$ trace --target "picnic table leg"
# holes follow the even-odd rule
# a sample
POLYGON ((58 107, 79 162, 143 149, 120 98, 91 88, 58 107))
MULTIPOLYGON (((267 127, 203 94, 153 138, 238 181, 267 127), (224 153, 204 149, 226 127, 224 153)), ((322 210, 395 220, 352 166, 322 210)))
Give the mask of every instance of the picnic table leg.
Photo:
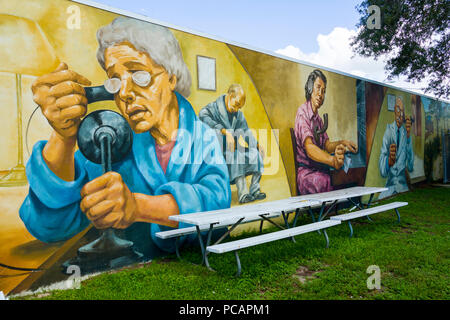
POLYGON ((399 212, 397 208, 394 209, 396 214, 397 214, 398 219, 398 223, 400 223, 401 222, 400 217, 400 216, 399 212))
MULTIPOLYGON (((282 211, 282 215, 285 222, 285 225, 288 230, 290 227, 288 221, 288 220, 290 213, 285 214, 285 213, 286 212, 282 211)), ((291 239, 294 243, 296 242, 294 237, 292 235, 291 239)))
POLYGON ((214 271, 215 273, 215 271, 210 265, 208 259, 208 252, 205 252, 205 265, 210 271, 214 271))
POLYGON ((325 213, 321 212, 321 217, 320 215, 319 221, 322 221, 330 212, 333 208, 337 206, 338 200, 336 200, 332 203, 331 203, 329 207, 325 213))
MULTIPOLYGON (((371 204, 372 200, 374 196, 374 194, 373 192, 370 196, 370 198, 367 204, 366 203, 366 208, 369 208, 371 204)), ((368 216, 366 216, 368 220, 372 222, 373 220, 368 216)), ((361 206, 364 207, 364 205, 361 206)))
POLYGON ((353 235, 353 230, 352 225, 350 221, 348 221, 348 225, 350 230, 350 239, 353 235))
MULTIPOLYGON (((373 199, 374 195, 374 194, 373 192, 370 196, 370 198, 367 204, 367 208, 369 208, 373 199)), ((369 219, 367 220, 372 221, 372 219, 368 216, 366 217, 369 219)))
MULTIPOLYGON (((231 226, 229 230, 218 239, 214 244, 215 245, 220 243, 241 223, 244 218, 240 218, 236 223, 231 226)), ((204 261, 207 268, 212 271, 216 271, 212 268, 211 268, 207 257, 209 253, 203 246, 203 242, 201 245, 204 258, 203 256, 203 261, 204 261)), ((208 247, 210 243, 211 238, 211 234, 213 227, 214 224, 211 224, 210 227, 207 240, 206 247, 208 247)), ((197 230, 197 232, 199 232, 199 228, 200 227, 196 226, 197 230)))
POLYGON ((240 218, 236 223, 232 225, 228 231, 217 240, 214 244, 215 245, 221 243, 235 228, 241 223, 244 218, 240 218))
POLYGON ((321 207, 318 219, 318 222, 322 221, 322 217, 326 204, 326 202, 323 202, 321 207))
POLYGON ((286 230, 286 228, 282 226, 268 218, 263 215, 260 215, 260 217, 264 220, 265 220, 275 226, 282 230, 286 230))
POLYGON ((349 201, 350 202, 359 209, 361 210, 365 209, 364 208, 362 204, 361 201, 356 202, 352 199, 354 198, 347 198, 349 201))
MULTIPOLYGON (((323 202, 321 207, 317 221, 318 222, 320 222, 322 218, 322 215, 326 205, 326 202, 323 202)), ((317 230, 318 233, 321 234, 321 230, 317 230)), ((315 221, 313 220, 313 222, 317 222, 315 221)))
POLYGON ((326 241, 326 248, 330 247, 329 246, 329 239, 327 233, 325 229, 323 229, 323 233, 325 237, 326 241))
POLYGON ((300 212, 300 208, 297 208, 295 214, 293 223, 292 227, 295 227, 297 222, 298 217, 300 212))
MULTIPOLYGON (((326 205, 326 202, 323 202, 321 207, 317 221, 318 222, 320 222, 322 218, 322 215, 326 205)), ((317 230, 318 233, 321 234, 321 230, 317 230)), ((313 218, 313 222, 315 223, 316 221, 314 220, 314 216, 313 218)))
POLYGON ((285 224, 286 228, 290 228, 288 223, 289 213, 286 214, 284 211, 281 211, 285 224))
POLYGON ((369 208, 373 199, 373 198, 375 194, 373 192, 370 196, 369 200, 367 204, 367 208, 369 208))
POLYGON ((315 217, 313 211, 311 207, 310 206, 308 210, 310 215, 313 222, 313 223, 317 222, 315 220, 315 217))
POLYGON ((237 264, 237 270, 236 277, 239 277, 241 274, 241 265, 238 253, 238 250, 234 250, 237 264))
POLYGON ((176 254, 179 260, 182 260, 180 255, 179 248, 179 237, 176 237, 175 244, 175 248, 176 254))
MULTIPOLYGON (((322 221, 337 204, 338 200, 336 200, 332 203, 331 203, 329 207, 325 213, 324 214, 324 210, 326 206, 326 202, 323 203, 321 209, 319 216, 319 217, 318 221, 322 221)), ((321 230, 318 230, 319 235, 321 232, 321 230)))
POLYGON ((196 226, 197 233, 201 250, 202 254, 202 261, 201 263, 202 265, 205 260, 205 249, 201 233, 199 226, 196 226))
MULTIPOLYGON (((348 198, 349 201, 353 203, 357 208, 358 206, 358 209, 363 210, 364 208, 364 204, 362 202, 361 197, 360 197, 358 202, 353 201, 353 199, 352 198, 348 198)), ((371 194, 371 199, 369 201, 367 208, 370 206, 370 203, 373 196, 373 194, 371 194)), ((368 216, 366 216, 369 221, 372 221, 370 217, 368 216)))
MULTIPOLYGON (((206 247, 208 247, 211 241, 212 231, 214 224, 210 224, 210 228, 209 228, 207 240, 206 245, 206 247)), ((208 252, 206 249, 205 252, 204 261, 207 268, 212 271, 216 271, 214 269, 210 267, 208 259, 208 252)))
POLYGON ((208 233, 206 246, 210 246, 209 245, 211 241, 212 231, 214 224, 210 224, 210 227, 208 233))

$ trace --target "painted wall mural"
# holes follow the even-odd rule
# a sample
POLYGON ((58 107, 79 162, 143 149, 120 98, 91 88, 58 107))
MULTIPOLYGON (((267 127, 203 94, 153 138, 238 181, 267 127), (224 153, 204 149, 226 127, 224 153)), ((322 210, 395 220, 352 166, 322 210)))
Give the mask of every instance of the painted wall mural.
POLYGON ((427 180, 434 181, 442 179, 444 169, 443 166, 443 145, 442 140, 445 135, 449 136, 450 130, 450 105, 441 101, 434 100, 427 97, 421 97, 421 101, 425 114, 425 129, 424 127, 425 135, 425 144, 424 153, 425 157, 424 166, 424 170, 427 180))
MULTIPOLYGON (((0 0, 0 266, 0 291, 15 293, 66 279, 68 267, 76 263, 86 273, 124 266, 174 252, 175 240, 161 240, 154 235, 157 231, 188 227, 168 219, 172 215, 212 210, 356 186, 387 186, 390 190, 380 198, 409 190, 410 184, 426 179, 442 179, 440 133, 449 131, 449 105, 443 102, 207 38, 67 0, 25 0, 20 3, 0 0)), ((181 245, 191 245, 197 241, 193 235, 180 238, 181 245)), ((258 227, 249 223, 234 233, 258 227)))

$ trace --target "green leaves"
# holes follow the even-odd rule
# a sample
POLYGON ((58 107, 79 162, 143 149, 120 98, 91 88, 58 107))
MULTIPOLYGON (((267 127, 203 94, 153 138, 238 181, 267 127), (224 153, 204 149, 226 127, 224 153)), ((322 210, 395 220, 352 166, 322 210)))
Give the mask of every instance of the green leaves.
POLYGON ((376 58, 383 56, 388 57, 386 69, 389 78, 404 75, 410 82, 419 81, 428 78, 429 82, 426 91, 431 92, 438 97, 448 98, 450 94, 449 76, 450 72, 450 2, 446 0, 365 0, 356 8, 361 16, 358 26, 358 33, 351 44, 355 53, 368 57, 369 56, 376 58), (381 10, 381 29, 369 29, 366 24, 369 15, 366 9, 371 5, 378 5, 381 10))

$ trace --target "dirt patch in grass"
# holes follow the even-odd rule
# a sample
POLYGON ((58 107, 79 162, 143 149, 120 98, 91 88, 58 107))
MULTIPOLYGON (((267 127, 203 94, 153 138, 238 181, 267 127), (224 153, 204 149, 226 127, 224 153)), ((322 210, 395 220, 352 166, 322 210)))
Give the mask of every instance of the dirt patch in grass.
POLYGON ((410 234, 414 233, 414 230, 408 229, 410 228, 401 227, 401 228, 393 230, 392 231, 392 232, 397 233, 405 233, 410 234))
POLYGON ((299 281, 303 284, 307 282, 308 281, 318 278, 317 274, 323 271, 321 270, 315 271, 311 270, 305 266, 300 266, 296 271, 294 275, 292 276, 293 278, 298 280, 299 281))
POLYGON ((416 229, 410 226, 412 225, 408 223, 405 225, 400 225, 398 226, 394 229, 392 229, 392 232, 397 233, 404 233, 411 234, 417 231, 416 230, 416 229))

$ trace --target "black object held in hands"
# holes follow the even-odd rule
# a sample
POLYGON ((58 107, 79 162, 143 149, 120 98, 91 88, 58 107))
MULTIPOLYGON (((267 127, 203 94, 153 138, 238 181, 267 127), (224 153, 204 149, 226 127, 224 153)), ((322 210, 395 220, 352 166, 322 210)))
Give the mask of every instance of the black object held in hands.
POLYGON ((328 127, 328 115, 326 112, 323 116, 324 120, 324 124, 322 128, 323 129, 319 129, 317 125, 314 128, 314 137, 316 144, 316 145, 320 146, 320 136, 324 133, 325 133, 328 127))

